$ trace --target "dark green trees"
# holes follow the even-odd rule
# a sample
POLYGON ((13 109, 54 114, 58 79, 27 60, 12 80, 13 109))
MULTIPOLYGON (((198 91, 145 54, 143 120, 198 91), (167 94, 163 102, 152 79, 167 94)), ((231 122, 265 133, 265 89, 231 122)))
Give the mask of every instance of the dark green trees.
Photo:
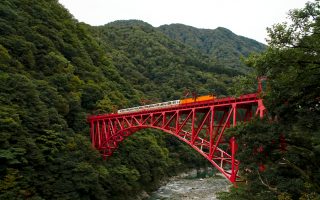
POLYGON ((199 29, 181 24, 172 24, 168 25, 159 26, 159 30, 165 34, 169 37, 179 41, 198 50, 209 57, 215 64, 215 70, 228 71, 229 68, 229 74, 235 74, 234 70, 239 73, 245 73, 249 70, 239 58, 248 56, 254 52, 261 52, 265 50, 265 45, 251 39, 236 35, 229 30, 225 28, 219 27, 213 30, 207 29, 199 29))
POLYGON ((102 183, 110 178, 107 168, 97 152, 91 149, 88 137, 84 137, 88 132, 88 126, 85 120, 89 110, 93 112, 98 107, 99 101, 110 98, 111 100, 122 99, 114 104, 125 105, 127 101, 126 97, 135 96, 135 92, 125 80, 121 78, 109 59, 105 57, 94 38, 90 34, 85 25, 78 23, 56 0, 44 1, 3 1, 0 4, 1 27, 0 34, 0 138, 0 199, 24 199, 28 198, 39 199, 105 199, 108 194, 108 190, 102 183))
POLYGON ((256 68, 258 74, 268 76, 268 88, 264 97, 269 114, 269 118, 262 122, 258 121, 236 129, 242 147, 238 156, 243 160, 242 173, 249 183, 238 190, 234 190, 225 198, 260 199, 320 199, 320 178, 319 174, 320 152, 320 104, 319 100, 320 88, 320 59, 319 55, 320 45, 319 41, 320 3, 318 0, 306 4, 305 8, 289 11, 290 23, 277 24, 268 30, 270 38, 269 42, 270 46, 266 52, 260 55, 252 57, 248 60, 249 64, 256 68))
POLYGON ((161 133, 151 131, 140 133, 125 141, 115 156, 106 162, 102 160, 98 152, 91 147, 89 136, 89 129, 86 119, 88 113, 100 113, 111 112, 117 108, 138 105, 141 98, 152 99, 156 101, 179 99, 187 88, 191 90, 197 89, 201 95, 215 92, 220 95, 227 95, 227 86, 237 71, 220 69, 205 55, 192 48, 171 39, 146 23, 127 22, 115 23, 102 27, 91 27, 76 20, 55 0, 1 0, 0 5, 0 199, 135 199, 136 195, 143 190, 151 191, 157 187, 163 177, 171 175, 188 167, 200 166, 202 162, 199 156, 172 138, 161 133))

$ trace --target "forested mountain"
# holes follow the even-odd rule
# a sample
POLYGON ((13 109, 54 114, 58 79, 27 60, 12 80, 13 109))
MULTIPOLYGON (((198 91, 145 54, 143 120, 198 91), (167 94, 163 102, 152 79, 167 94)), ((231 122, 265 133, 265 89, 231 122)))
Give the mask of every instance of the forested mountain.
MULTIPOLYGON (((127 101, 137 99, 135 90, 119 74, 114 66, 84 25, 79 23, 55 0, 5 0, 0 2, 0 131, 0 199, 106 199, 110 195, 112 176, 126 176, 126 184, 130 185, 130 180, 136 181, 140 175, 134 167, 129 168, 124 165, 116 164, 109 170, 96 151, 91 149, 88 134, 89 129, 86 120, 87 113, 97 109, 104 109, 112 104, 125 106, 127 101)), ((153 142, 145 145, 159 147, 154 138, 150 137, 153 142)), ((159 154, 164 150, 160 149, 159 154)))
POLYGON ((166 36, 150 25, 139 21, 117 21, 104 26, 95 28, 97 38, 101 44, 106 50, 108 56, 113 62, 122 76, 137 90, 140 91, 142 96, 149 99, 155 99, 155 101, 165 101, 175 99, 179 99, 183 97, 183 92, 188 89, 193 91, 197 91, 200 94, 217 93, 220 95, 226 95, 226 84, 231 82, 230 77, 237 75, 238 71, 217 66, 205 55, 196 50, 166 36))
POLYGON ((227 85, 231 81, 230 77, 244 73, 248 70, 243 64, 239 64, 241 56, 248 56, 250 52, 259 52, 264 49, 264 45, 255 41, 238 36, 234 34, 226 29, 220 28, 216 30, 203 30, 181 25, 182 29, 176 29, 172 26, 156 28, 142 21, 134 20, 124 20, 122 21, 116 21, 100 27, 95 27, 97 38, 105 48, 109 56, 122 75, 133 85, 135 89, 142 91, 146 98, 151 98, 155 97, 161 100, 178 99, 182 97, 182 93, 187 89, 195 91, 200 94, 214 93, 220 95, 226 95, 227 85), (169 34, 163 34, 172 31, 173 34, 183 33, 188 37, 198 37, 202 35, 207 38, 206 41, 202 41, 203 48, 198 47, 194 44, 183 41, 177 37, 173 37, 169 34), (210 54, 203 49, 205 45, 210 45, 210 54), (222 52, 230 53, 230 56, 217 56, 222 52))
POLYGON ((236 68, 244 72, 248 69, 244 65, 244 63, 240 61, 239 57, 247 57, 250 53, 255 52, 260 52, 264 51, 266 47, 265 45, 254 40, 237 35, 225 28, 219 27, 213 30, 209 29, 200 29, 185 25, 181 24, 162 25, 158 29, 162 32, 168 36, 173 39, 181 42, 194 48, 199 50, 203 53, 209 56, 210 58, 215 60, 216 64, 226 67, 236 68))
POLYGON ((204 161, 192 150, 171 137, 151 131, 136 134, 126 141, 109 161, 103 161, 97 151, 91 148, 89 136, 89 128, 85 117, 90 113, 100 113, 109 112, 115 109, 139 104, 141 98, 157 100, 169 100, 181 98, 185 89, 197 90, 199 94, 213 92, 220 95, 227 95, 227 86, 239 72, 231 68, 224 68, 200 51, 168 37, 157 29, 143 22, 116 22, 100 27, 93 27, 79 22, 56 0, 1 0, 0 5, 0 160, 0 199, 133 199, 143 190, 150 191, 156 188, 163 177, 169 176, 182 169, 203 165, 204 161))

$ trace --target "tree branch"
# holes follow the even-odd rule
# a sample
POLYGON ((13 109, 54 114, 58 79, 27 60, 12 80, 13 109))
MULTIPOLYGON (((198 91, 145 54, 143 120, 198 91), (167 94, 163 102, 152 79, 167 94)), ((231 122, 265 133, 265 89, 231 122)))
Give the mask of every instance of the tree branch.
POLYGON ((261 183, 265 186, 271 191, 277 193, 275 194, 280 194, 280 193, 277 188, 273 187, 272 187, 268 184, 263 181, 259 172, 259 170, 257 171, 258 173, 259 179, 261 183))

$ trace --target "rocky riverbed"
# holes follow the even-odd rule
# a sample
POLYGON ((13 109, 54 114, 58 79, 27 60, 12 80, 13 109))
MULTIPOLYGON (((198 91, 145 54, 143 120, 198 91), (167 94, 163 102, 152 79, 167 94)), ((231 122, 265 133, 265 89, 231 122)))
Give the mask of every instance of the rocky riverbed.
POLYGON ((168 182, 157 190, 151 194, 148 200, 192 200, 196 199, 207 200, 216 200, 216 193, 222 191, 227 191, 231 184, 224 178, 218 175, 218 176, 209 177, 207 176, 203 178, 197 178, 197 176, 193 176, 194 172, 192 172, 187 174, 183 174, 173 178, 168 182))

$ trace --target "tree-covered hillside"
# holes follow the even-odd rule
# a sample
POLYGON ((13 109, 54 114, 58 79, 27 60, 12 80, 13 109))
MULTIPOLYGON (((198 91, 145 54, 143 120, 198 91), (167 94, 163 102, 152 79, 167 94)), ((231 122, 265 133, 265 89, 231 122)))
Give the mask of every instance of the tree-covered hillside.
POLYGON ((93 27, 79 22, 56 0, 1 0, 0 5, 0 184, 0 199, 135 199, 142 190, 151 191, 156 188, 162 179, 186 168, 203 165, 205 161, 192 150, 171 137, 150 130, 136 134, 124 142, 112 158, 106 161, 102 160, 98 152, 90 146, 89 127, 86 121, 87 114, 111 112, 115 108, 125 107, 139 104, 141 98, 160 100, 170 100, 180 98, 186 88, 197 91, 201 94, 212 92, 223 95, 233 76, 237 75, 238 71, 218 66, 210 58, 199 51, 167 37, 156 29, 144 23, 140 26, 115 23, 100 27, 93 27))
POLYGON ((277 24, 268 29, 270 38, 268 51, 252 57, 246 61, 250 66, 254 67, 257 75, 267 76, 267 89, 263 95, 265 104, 268 109, 268 114, 265 120, 257 120, 245 125, 237 127, 228 134, 238 137, 239 147, 239 152, 238 156, 241 161, 241 175, 247 184, 240 184, 238 189, 234 188, 230 193, 221 194, 221 199, 284 200, 320 200, 320 94, 320 0, 306 3, 305 8, 290 10, 288 18, 290 22, 277 24))
POLYGON ((217 66, 207 56, 196 50, 166 36, 150 25, 139 21, 117 21, 101 27, 96 27, 94 30, 99 41, 106 50, 108 57, 110 57, 120 73, 125 79, 131 83, 136 90, 140 91, 142 96, 149 99, 154 99, 157 101, 164 101, 183 98, 183 92, 187 90, 197 91, 200 94, 216 93, 220 95, 226 95, 227 84, 231 82, 231 77, 239 73, 234 70, 217 66))
POLYGON ((246 38, 235 34, 229 30, 223 27, 219 27, 213 30, 209 29, 200 29, 185 25, 181 24, 162 25, 158 29, 162 32, 168 36, 173 39, 181 42, 194 48, 199 50, 203 53, 209 56, 210 58, 215 60, 216 64, 221 66, 235 68, 242 72, 248 71, 244 64, 240 59, 242 57, 248 57, 250 53, 257 52, 261 52, 265 50, 266 46, 252 39, 246 38))
MULTIPOLYGON (((165 27, 155 28, 145 22, 136 20, 124 20, 110 23, 104 26, 96 27, 92 30, 101 44, 123 77, 125 77, 138 91, 142 91, 145 98, 160 100, 178 99, 183 97, 183 92, 188 89, 196 92, 202 94, 214 93, 218 95, 227 95, 227 85, 232 82, 232 77, 237 75, 246 73, 247 69, 243 64, 236 64, 241 62, 239 56, 247 56, 253 52, 260 52, 264 49, 264 45, 252 40, 238 36, 227 30, 220 28, 222 31, 204 30, 205 36, 208 37, 208 41, 203 41, 201 45, 211 45, 211 53, 224 51, 233 54, 229 56, 213 57, 195 45, 191 45, 187 42, 181 42, 180 38, 172 37, 168 34, 163 34, 165 27), (215 41, 214 48, 212 42, 215 41)), ((190 27, 195 32, 201 35, 203 30, 190 27)), ((196 33, 191 36, 189 37, 198 37, 196 33)), ((189 26, 180 25, 184 28, 189 26)))
MULTIPOLYGON (((102 160, 97 152, 91 148, 88 133, 89 129, 86 120, 87 113, 100 109, 107 110, 113 105, 126 106, 129 101, 138 101, 137 92, 119 74, 114 66, 84 25, 78 22, 55 0, 5 0, 0 2, 0 128, 0 159, 1 163, 0 172, 0 199, 105 199, 111 196, 109 185, 113 184, 112 179, 126 180, 128 185, 137 185, 140 175, 134 166, 129 167, 120 163, 113 165, 112 169, 102 160)), ((159 147, 154 137, 150 136, 147 146, 160 149, 159 153, 165 151, 165 147, 159 147)), ((127 194, 136 192, 140 188, 135 188, 127 194)), ((165 166, 155 162, 160 168, 165 166)))

